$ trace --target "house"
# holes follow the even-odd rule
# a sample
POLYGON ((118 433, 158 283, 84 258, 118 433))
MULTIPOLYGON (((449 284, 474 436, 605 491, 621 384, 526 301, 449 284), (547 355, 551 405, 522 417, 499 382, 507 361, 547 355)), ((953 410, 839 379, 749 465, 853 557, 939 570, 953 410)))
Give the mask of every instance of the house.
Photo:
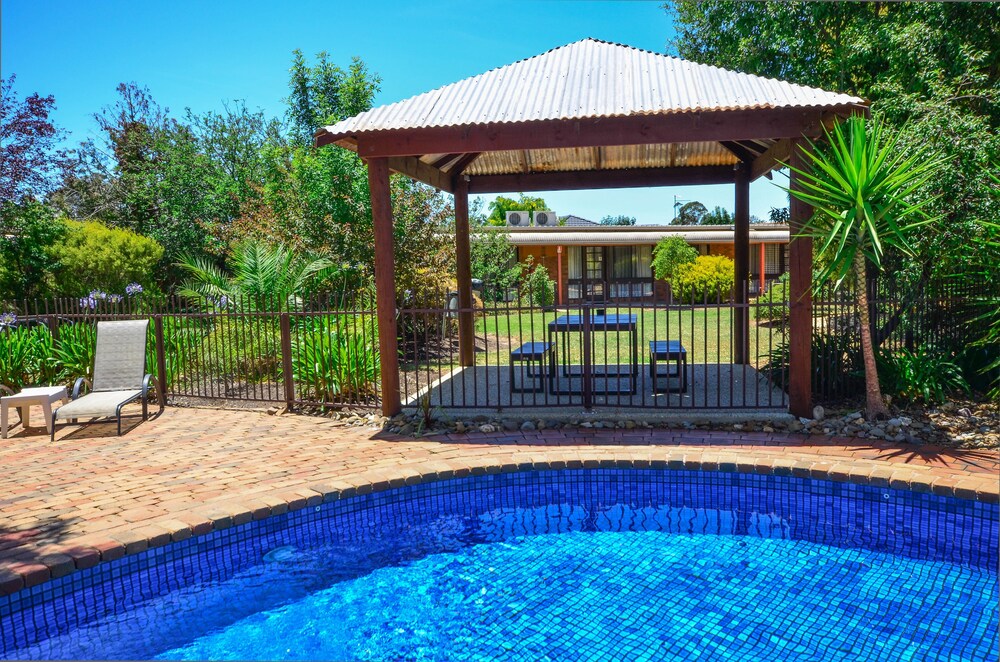
MULTIPOLYGON (((662 238, 680 235, 703 255, 723 255, 734 258, 734 226, 573 226, 567 225, 556 227, 503 228, 516 250, 516 260, 524 262, 531 258, 534 264, 542 264, 557 284, 557 302, 568 303, 583 300, 664 300, 667 295, 666 282, 655 280, 651 269, 652 249, 662 238)), ((750 294, 756 294, 787 270, 787 248, 790 238, 788 225, 755 224, 750 227, 750 294)))

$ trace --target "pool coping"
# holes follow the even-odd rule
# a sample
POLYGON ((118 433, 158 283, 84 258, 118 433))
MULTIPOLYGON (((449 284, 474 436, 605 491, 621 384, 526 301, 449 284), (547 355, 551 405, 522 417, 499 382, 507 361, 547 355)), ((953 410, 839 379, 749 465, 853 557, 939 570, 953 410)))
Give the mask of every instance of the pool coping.
MULTIPOLYGON (((581 445, 522 446, 510 444, 530 444, 533 436, 542 444, 546 436, 543 432, 448 435, 419 439, 423 442, 453 442, 510 448, 510 453, 500 457, 471 454, 460 459, 430 459, 390 468, 360 468, 352 474, 288 491, 199 506, 111 535, 89 535, 37 557, 0 566, 0 595, 8 595, 96 565, 197 536, 319 504, 416 484, 487 474, 568 469, 628 468, 743 473, 808 478, 903 490, 995 504, 1000 503, 1000 479, 995 474, 924 465, 907 465, 887 460, 822 453, 825 446, 846 449, 859 446, 856 439, 772 433, 762 435, 692 431, 680 436, 712 445, 694 446, 674 441, 666 433, 659 446, 652 431, 637 431, 631 435, 617 429, 614 435, 582 435, 581 445), (781 445, 781 440, 800 443, 805 439, 816 445, 800 447, 781 445)), ((378 432, 379 439, 397 442, 416 441, 410 438, 378 432)))

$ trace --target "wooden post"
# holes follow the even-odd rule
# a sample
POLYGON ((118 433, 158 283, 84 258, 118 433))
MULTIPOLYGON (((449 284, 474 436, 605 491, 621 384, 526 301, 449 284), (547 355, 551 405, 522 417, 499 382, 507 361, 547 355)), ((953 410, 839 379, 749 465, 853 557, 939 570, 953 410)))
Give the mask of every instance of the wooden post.
POLYGON ((287 411, 292 411, 295 403, 295 394, 293 372, 292 351, 290 317, 286 311, 279 314, 279 325, 282 362, 283 383, 286 408, 287 411))
POLYGON ((766 279, 765 273, 766 265, 766 258, 765 245, 762 241, 759 245, 759 286, 758 295, 763 295, 765 289, 766 279))
POLYGON ((562 268, 563 246, 557 246, 557 304, 562 307, 563 304, 563 285, 562 268))
POLYGON ((458 316, 459 328, 459 357, 460 365, 466 367, 475 365, 474 320, 471 275, 470 236, 468 205, 468 181, 460 174, 454 184, 455 230, 456 269, 459 310, 458 316))
POLYGON ((384 157, 367 159, 368 173, 374 230, 376 299, 380 357, 380 368, 382 399, 382 413, 386 416, 395 416, 401 409, 399 378, 394 263, 393 218, 390 188, 388 159, 384 157))
MULTIPOLYGON (((789 288, 790 316, 789 361, 789 386, 790 412, 798 417, 812 417, 811 385, 811 345, 812 323, 811 281, 812 273, 812 239, 796 236, 811 216, 811 207, 794 196, 790 196, 789 288)), ((801 169, 807 167, 800 151, 805 142, 799 139, 793 141, 789 165, 801 169)), ((793 171, 789 171, 791 190, 801 190, 799 176, 793 171)))
POLYGON ((742 162, 736 166, 735 179, 735 219, 734 241, 735 275, 735 302, 737 306, 734 310, 734 362, 741 365, 748 363, 749 351, 749 311, 748 307, 749 271, 749 234, 750 214, 749 209, 750 163, 742 162))

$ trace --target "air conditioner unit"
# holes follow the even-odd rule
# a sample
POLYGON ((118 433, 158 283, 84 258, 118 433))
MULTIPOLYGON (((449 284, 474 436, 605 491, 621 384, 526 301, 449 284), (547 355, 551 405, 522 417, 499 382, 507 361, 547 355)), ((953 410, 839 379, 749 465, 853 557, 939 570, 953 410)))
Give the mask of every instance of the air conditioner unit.
POLYGON ((506 224, 510 227, 526 227, 531 225, 530 212, 524 211, 508 211, 506 214, 506 224))
POLYGON ((554 226, 558 225, 558 217, 553 211, 536 211, 534 214, 534 226, 554 226))

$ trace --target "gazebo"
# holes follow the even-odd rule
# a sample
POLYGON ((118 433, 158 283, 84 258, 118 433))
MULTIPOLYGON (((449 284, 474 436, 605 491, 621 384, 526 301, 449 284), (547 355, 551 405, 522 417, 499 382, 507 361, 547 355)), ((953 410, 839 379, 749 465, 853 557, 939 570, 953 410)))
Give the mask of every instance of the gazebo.
MULTIPOLYGON (((316 132, 316 146, 335 144, 354 151, 367 162, 375 233, 376 278, 383 414, 395 415, 400 409, 392 212, 389 183, 391 170, 453 194, 456 219, 455 243, 459 300, 459 359, 462 366, 474 366, 474 326, 470 260, 468 194, 733 183, 735 190, 735 304, 747 303, 749 270, 749 183, 786 163, 802 166, 798 147, 804 139, 821 137, 824 127, 853 114, 867 114, 867 103, 860 98, 695 63, 615 43, 585 39, 350 118, 316 132)), ((789 246, 790 300, 789 403, 792 414, 811 416, 811 241, 794 237, 789 246)), ((791 234, 809 218, 810 208, 793 197, 790 206, 791 234)), ((739 309, 734 342, 738 355, 745 350, 748 324, 746 308, 739 309)), ((791 188, 800 185, 792 171, 791 188)))

